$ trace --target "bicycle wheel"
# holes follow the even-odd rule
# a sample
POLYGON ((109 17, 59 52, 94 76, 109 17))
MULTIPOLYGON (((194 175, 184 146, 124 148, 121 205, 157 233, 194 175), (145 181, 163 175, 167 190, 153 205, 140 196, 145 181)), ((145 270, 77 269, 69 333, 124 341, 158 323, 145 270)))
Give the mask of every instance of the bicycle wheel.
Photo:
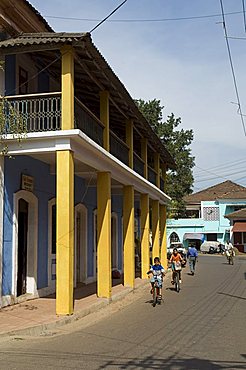
POLYGON ((180 290, 179 274, 178 270, 175 275, 175 287, 177 292, 181 291, 180 290))
POLYGON ((155 307, 157 302, 157 290, 155 285, 153 288, 153 307, 155 307))

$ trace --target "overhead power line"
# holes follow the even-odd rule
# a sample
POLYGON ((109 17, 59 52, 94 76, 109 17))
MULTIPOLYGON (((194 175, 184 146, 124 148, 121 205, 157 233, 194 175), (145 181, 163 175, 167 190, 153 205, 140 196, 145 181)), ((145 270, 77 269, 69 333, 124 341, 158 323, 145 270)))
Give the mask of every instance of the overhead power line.
MULTIPOLYGON (((212 14, 208 15, 192 16, 182 17, 170 18, 150 19, 113 19, 109 20, 109 22, 122 23, 134 23, 155 22, 162 22, 175 21, 190 20, 203 19, 210 18, 221 17, 221 14, 212 14)), ((44 15, 45 18, 50 18, 63 20, 84 21, 93 22, 100 21, 100 19, 90 18, 84 18, 70 17, 51 15, 44 15)), ((244 12, 242 11, 239 11, 235 12, 230 12, 224 14, 226 15, 236 15, 241 14, 244 12)))
POLYGON ((94 31, 103 23, 109 18, 118 10, 128 1, 126 0, 124 0, 121 4, 114 9, 111 13, 102 20, 93 28, 92 29, 90 32, 91 33, 94 31))
POLYGON ((245 7, 245 0, 242 0, 243 15, 244 25, 244 30, 246 33, 246 22, 245 7))
POLYGON ((231 69, 233 80, 235 90, 237 99, 238 108, 238 112, 240 115, 244 133, 245 137, 246 135, 246 131, 243 114, 242 113, 240 100, 235 73, 232 58, 230 47, 228 39, 227 27, 226 26, 225 15, 223 5, 223 0, 220 0, 221 9, 223 24, 223 26, 225 37, 227 48, 229 59, 231 69))
MULTIPOLYGON (((35 78, 47 69, 61 58, 61 55, 60 55, 38 72, 30 77, 26 82, 17 86, 11 93, 15 93, 17 89, 21 87, 35 78)), ((97 24, 90 32, 91 33, 96 29, 110 17, 121 7, 129 0, 124 0, 121 4, 116 7, 113 11, 97 24)), ((78 44, 80 42, 81 38, 79 38, 74 45, 78 44)), ((64 55, 68 52, 66 52, 62 55, 64 55)))

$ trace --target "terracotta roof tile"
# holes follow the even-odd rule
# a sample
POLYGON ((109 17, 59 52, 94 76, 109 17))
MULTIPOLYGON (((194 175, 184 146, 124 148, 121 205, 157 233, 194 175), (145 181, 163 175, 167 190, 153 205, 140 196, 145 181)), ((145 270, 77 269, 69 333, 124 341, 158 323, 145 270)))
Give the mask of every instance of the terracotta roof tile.
POLYGON ((193 194, 186 196, 184 199, 186 203, 198 203, 202 201, 212 201, 218 199, 246 199, 246 188, 233 182, 228 180, 219 184, 217 184, 213 186, 193 194))

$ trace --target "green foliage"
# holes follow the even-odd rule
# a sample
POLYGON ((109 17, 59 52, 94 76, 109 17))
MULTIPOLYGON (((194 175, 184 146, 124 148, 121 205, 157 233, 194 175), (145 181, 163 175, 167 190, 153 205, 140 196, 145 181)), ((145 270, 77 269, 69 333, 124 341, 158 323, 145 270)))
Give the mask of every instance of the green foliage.
POLYGON ((194 166, 194 157, 192 156, 190 146, 193 139, 193 131, 191 130, 177 129, 181 123, 181 117, 175 118, 173 113, 168 116, 166 121, 163 122, 162 110, 165 107, 161 106, 160 100, 153 99, 153 100, 146 102, 141 99, 135 101, 138 107, 150 124, 152 128, 160 138, 167 149, 174 158, 176 163, 176 170, 171 170, 167 172, 166 187, 166 193, 173 199, 168 211, 169 217, 178 218, 184 216, 185 206, 183 199, 184 196, 192 193, 193 179, 192 169, 194 166))
POLYGON ((15 140, 19 143, 26 137, 27 128, 25 123, 20 112, 16 111, 9 101, 4 97, 0 97, 0 155, 8 155, 8 138, 11 138, 15 140))

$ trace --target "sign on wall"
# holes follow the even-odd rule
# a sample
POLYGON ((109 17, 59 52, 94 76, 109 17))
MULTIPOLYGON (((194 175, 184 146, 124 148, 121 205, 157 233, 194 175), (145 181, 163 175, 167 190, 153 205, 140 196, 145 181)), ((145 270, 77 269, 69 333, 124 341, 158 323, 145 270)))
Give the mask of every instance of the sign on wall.
POLYGON ((28 191, 33 192, 34 188, 34 178, 30 176, 22 174, 21 177, 21 189, 24 190, 28 191))

